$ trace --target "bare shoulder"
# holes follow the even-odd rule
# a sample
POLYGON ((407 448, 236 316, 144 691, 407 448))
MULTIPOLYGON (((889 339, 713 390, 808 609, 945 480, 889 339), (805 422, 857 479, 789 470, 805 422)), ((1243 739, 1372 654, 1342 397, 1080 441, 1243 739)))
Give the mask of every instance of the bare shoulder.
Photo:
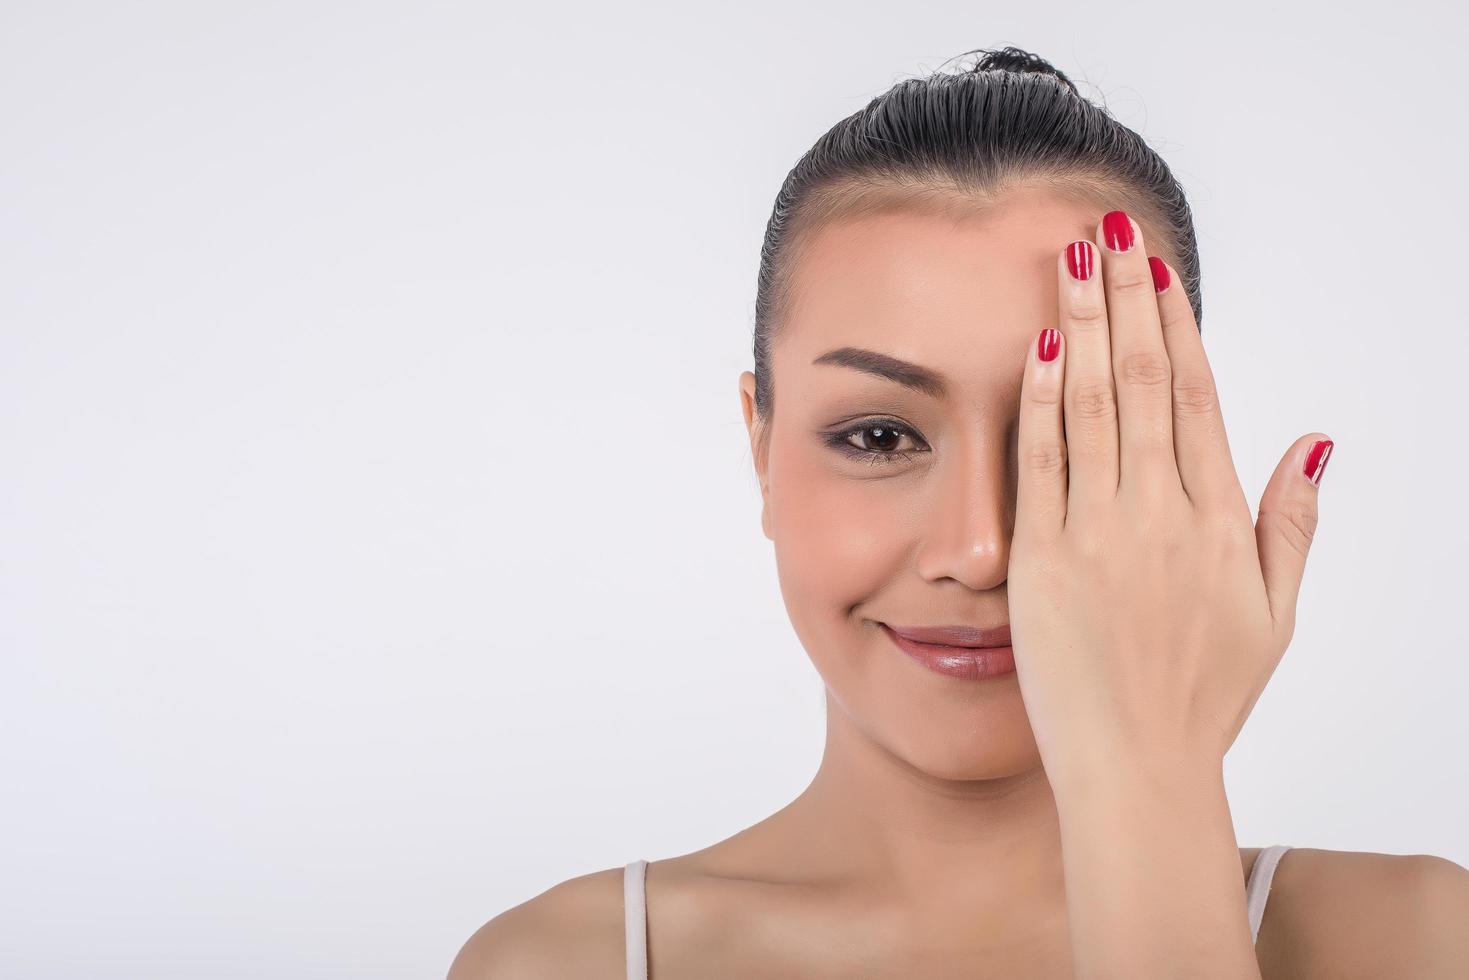
POLYGON ((495 916, 469 937, 451 965, 446 980, 498 980, 512 977, 518 980, 537 980, 578 976, 621 976, 625 965, 622 867, 593 872, 560 882, 540 894, 495 916))
POLYGON ((1277 866, 1256 946, 1264 979, 1285 978, 1364 980, 1463 978, 1469 969, 1469 871, 1448 859, 1426 854, 1400 855, 1293 847, 1277 866))

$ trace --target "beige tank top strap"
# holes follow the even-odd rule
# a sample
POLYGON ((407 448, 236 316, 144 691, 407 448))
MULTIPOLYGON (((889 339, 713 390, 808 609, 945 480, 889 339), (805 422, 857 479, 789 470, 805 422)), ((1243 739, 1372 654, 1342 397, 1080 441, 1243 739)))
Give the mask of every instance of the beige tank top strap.
POLYGON ((640 858, 624 866, 624 897, 626 952, 626 980, 648 980, 646 926, 646 892, 645 888, 647 861, 640 858))
POLYGON ((1256 858, 1247 883, 1247 907, 1252 939, 1257 940, 1268 896, 1276 869, 1282 856, 1291 849, 1291 845, 1272 845, 1261 850, 1256 858))

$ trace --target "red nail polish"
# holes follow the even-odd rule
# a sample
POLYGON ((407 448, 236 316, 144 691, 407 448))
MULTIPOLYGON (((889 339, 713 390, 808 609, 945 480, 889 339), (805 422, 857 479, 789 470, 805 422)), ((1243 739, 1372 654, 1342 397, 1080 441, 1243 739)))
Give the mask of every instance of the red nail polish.
POLYGON ((1330 457, 1334 444, 1333 440, 1327 439, 1315 442, 1307 454, 1304 466, 1304 474, 1311 483, 1318 487, 1330 457))
POLYGON ((1065 250, 1065 254, 1068 271, 1073 278, 1080 281, 1086 281, 1092 277, 1094 256, 1091 242, 1086 240, 1079 240, 1069 244, 1065 250))
POLYGON ((1156 292, 1161 292, 1169 287, 1171 276, 1166 264, 1156 256, 1150 256, 1148 259, 1156 292))
POLYGON ((1114 210, 1103 216, 1103 232, 1104 240, 1108 247, 1115 251, 1124 252, 1132 248, 1134 241, 1133 231, 1130 220, 1125 211, 1119 210, 1114 210))
POLYGON ((1060 332, 1054 328, 1047 328, 1038 335, 1037 345, 1039 359, 1044 362, 1049 362, 1055 359, 1058 355, 1060 347, 1060 332))

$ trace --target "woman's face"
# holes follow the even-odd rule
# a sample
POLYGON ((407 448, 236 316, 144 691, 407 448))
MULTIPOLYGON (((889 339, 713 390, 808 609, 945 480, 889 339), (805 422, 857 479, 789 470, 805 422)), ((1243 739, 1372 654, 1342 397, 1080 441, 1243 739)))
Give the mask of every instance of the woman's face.
MULTIPOLYGON (((992 627, 1008 623, 1006 578, 1015 512, 1019 394, 1027 350, 1042 329, 1058 325, 1058 256, 1069 242, 1091 238, 1105 210, 1028 187, 1005 195, 994 208, 960 218, 906 211, 845 220, 816 231, 796 271, 798 302, 771 352, 775 397, 767 458, 756 458, 764 497, 763 530, 774 543, 782 593, 793 627, 835 701, 860 731, 923 772, 949 779, 992 779, 1032 770, 1041 765, 1014 671, 980 681, 941 676, 904 655, 878 625, 992 627), (922 391, 849 366, 818 362, 827 352, 859 348, 911 363, 941 381, 942 390, 922 391), (901 431, 863 434, 875 422, 901 431), (859 456, 886 449, 891 458, 859 456)), ((753 444, 754 375, 741 376, 742 401, 753 444)))

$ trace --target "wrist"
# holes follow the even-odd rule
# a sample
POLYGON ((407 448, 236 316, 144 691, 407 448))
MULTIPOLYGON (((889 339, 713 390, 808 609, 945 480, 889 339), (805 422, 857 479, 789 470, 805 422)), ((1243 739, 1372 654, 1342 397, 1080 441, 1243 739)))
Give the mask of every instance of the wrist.
POLYGON ((1208 759, 1192 760, 1153 755, 1133 757, 1124 765, 1095 763, 1071 770, 1073 777, 1055 786, 1059 814, 1069 925, 1077 976, 1176 976, 1259 977, 1250 932, 1237 843, 1220 766, 1208 759))
POLYGON ((1136 798, 1157 802, 1194 799, 1211 800, 1222 798, 1224 791, 1223 760, 1210 753, 1165 749, 1157 745, 1146 751, 1100 740, 1088 742, 1087 750, 1059 760, 1045 762, 1047 775, 1059 803, 1066 799, 1093 806, 1136 798))

